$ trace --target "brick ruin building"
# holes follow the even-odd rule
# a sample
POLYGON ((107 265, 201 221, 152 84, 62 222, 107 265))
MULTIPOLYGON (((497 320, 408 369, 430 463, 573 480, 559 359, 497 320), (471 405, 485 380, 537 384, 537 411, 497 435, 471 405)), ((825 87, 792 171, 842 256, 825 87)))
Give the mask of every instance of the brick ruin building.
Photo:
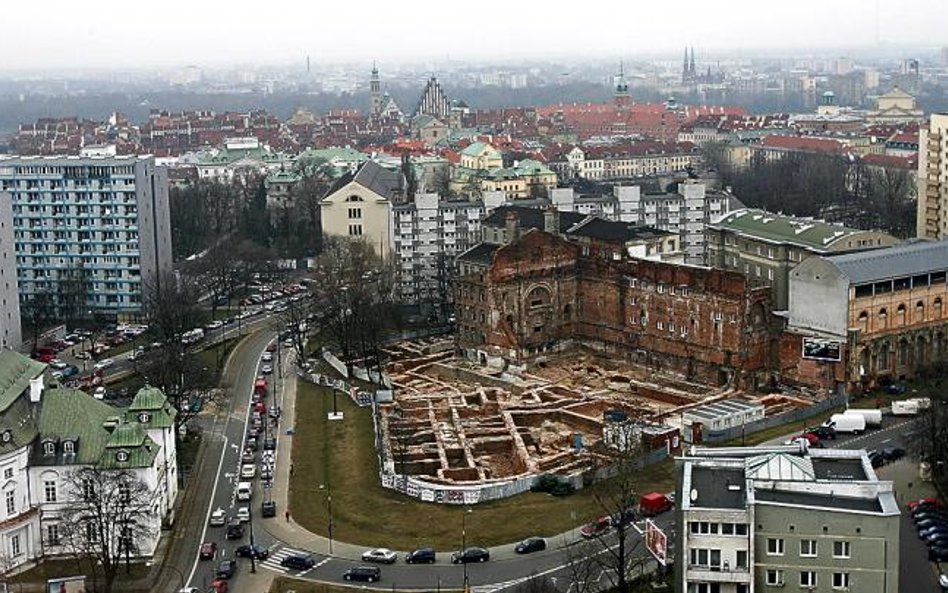
MULTIPOLYGON (((493 368, 522 367, 579 346, 655 370, 679 373, 690 380, 751 389, 768 378, 779 330, 772 327, 768 288, 751 287, 742 273, 630 257, 613 233, 605 232, 579 243, 557 233, 534 228, 517 233, 515 220, 507 220, 514 239, 504 245, 481 243, 458 257, 459 273, 456 289, 459 346, 467 356, 493 368)), ((560 226, 554 223, 545 226, 552 231, 560 226)))

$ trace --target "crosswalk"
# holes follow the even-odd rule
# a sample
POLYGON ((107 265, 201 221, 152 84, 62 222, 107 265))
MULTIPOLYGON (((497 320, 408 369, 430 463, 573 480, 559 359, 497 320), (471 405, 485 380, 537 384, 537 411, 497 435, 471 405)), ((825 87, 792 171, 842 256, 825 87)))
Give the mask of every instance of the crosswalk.
POLYGON ((268 558, 259 564, 264 568, 284 574, 296 576, 301 576, 305 575, 328 562, 329 558, 325 558, 317 562, 312 568, 302 571, 285 567, 281 565, 281 561, 285 558, 292 555, 305 555, 311 553, 303 550, 298 550, 282 546, 278 544, 270 548, 268 558))

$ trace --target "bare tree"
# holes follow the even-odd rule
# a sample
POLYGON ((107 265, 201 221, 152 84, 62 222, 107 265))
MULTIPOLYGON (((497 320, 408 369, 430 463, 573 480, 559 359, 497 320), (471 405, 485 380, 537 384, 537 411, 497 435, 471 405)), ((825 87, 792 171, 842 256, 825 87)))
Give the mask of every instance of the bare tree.
POLYGON ((597 556, 601 552, 601 548, 594 542, 583 540, 568 544, 565 548, 566 565, 569 578, 569 593, 591 593, 597 590, 602 572, 597 556))
POLYGON ((61 542, 76 558, 89 564, 95 579, 95 571, 101 569, 104 593, 111 593, 123 560, 127 567, 131 557, 140 554, 139 543, 157 536, 159 525, 152 513, 153 493, 133 471, 100 469, 95 467, 85 467, 68 474, 65 481, 70 502, 62 511, 60 529, 61 542))
POLYGON ((307 345, 311 322, 310 318, 313 314, 312 298, 311 293, 300 293, 302 298, 295 300, 290 299, 285 305, 285 309, 281 311, 273 318, 273 322, 278 332, 285 332, 293 342, 293 347, 297 355, 297 360, 304 361, 307 354, 307 345))
POLYGON ((50 293, 44 291, 34 293, 22 302, 21 309, 21 314, 24 326, 28 327, 31 334, 33 344, 31 349, 35 352, 38 346, 39 335, 46 326, 55 319, 55 306, 50 293))

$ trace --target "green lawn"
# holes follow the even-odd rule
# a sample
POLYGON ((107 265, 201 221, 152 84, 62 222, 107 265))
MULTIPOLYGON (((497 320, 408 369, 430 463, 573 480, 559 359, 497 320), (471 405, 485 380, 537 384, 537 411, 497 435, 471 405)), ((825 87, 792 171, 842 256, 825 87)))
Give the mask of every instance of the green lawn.
MULTIPOLYGON (((274 579, 268 593, 351 593, 355 590, 361 589, 361 587, 335 585, 291 578, 281 576, 274 579)), ((440 589, 441 593, 456 593, 457 590, 453 590, 440 589)), ((431 593, 436 591, 432 588, 431 593)))
MULTIPOLYGON (((328 536, 327 488, 319 488, 331 482, 334 526, 334 537, 342 541, 405 550, 427 545, 443 550, 459 548, 463 507, 421 503, 379 485, 370 410, 357 408, 346 396, 337 396, 339 408, 346 415, 343 422, 329 422, 325 415, 332 409, 332 397, 327 390, 301 381, 297 393, 293 443, 294 476, 290 480, 290 510, 296 521, 311 531, 328 536)), ((467 520, 467 542, 489 546, 514 541, 530 535, 552 535, 560 533, 603 513, 593 496, 593 488, 587 488, 567 497, 559 498, 544 494, 526 493, 509 499, 476 505, 467 520)), ((674 483, 674 463, 668 460, 642 472, 640 491, 671 491, 674 483)))
MULTIPOLYGON (((91 574, 88 574, 89 566, 88 562, 80 562, 75 559, 58 558, 60 559, 48 559, 30 569, 9 578, 10 583, 43 583, 52 578, 61 578, 86 574, 91 584, 91 574)), ((124 582, 137 580, 147 577, 152 568, 147 564, 134 562, 129 565, 127 573, 124 563, 120 568, 116 577, 116 586, 124 582)), ((11 586, 11 591, 15 590, 11 586)))

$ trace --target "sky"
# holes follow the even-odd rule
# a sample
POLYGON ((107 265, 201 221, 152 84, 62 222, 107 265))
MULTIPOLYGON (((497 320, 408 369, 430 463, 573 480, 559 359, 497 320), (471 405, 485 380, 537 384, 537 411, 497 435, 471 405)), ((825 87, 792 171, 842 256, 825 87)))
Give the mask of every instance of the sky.
POLYGON ((5 24, 0 39, 0 70, 205 66, 254 63, 283 64, 311 57, 314 63, 374 60, 381 62, 444 60, 505 60, 525 58, 614 57, 680 53, 686 44, 707 52, 768 49, 793 50, 871 47, 875 44, 933 46, 948 43, 948 3, 944 0, 688 0, 666 2, 639 0, 580 1, 576 0, 485 0, 454 2, 443 0, 389 0, 276 2, 236 0, 163 0, 159 2, 47 0, 4 0, 2 13, 5 24))

